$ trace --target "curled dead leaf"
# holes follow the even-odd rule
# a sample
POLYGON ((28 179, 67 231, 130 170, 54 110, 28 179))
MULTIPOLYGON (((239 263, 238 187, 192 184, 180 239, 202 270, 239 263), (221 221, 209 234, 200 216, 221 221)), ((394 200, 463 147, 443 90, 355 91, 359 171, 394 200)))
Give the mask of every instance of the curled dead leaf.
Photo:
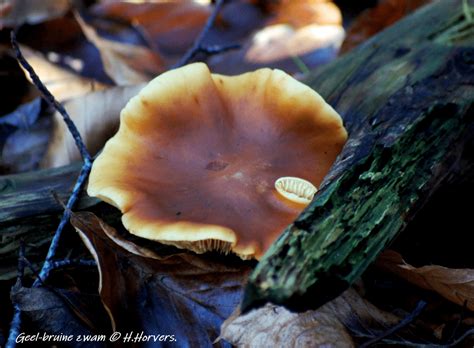
POLYGON ((453 269, 435 265, 419 267, 418 268, 406 263, 400 254, 391 250, 387 250, 377 259, 377 266, 389 271, 401 277, 411 283, 424 289, 431 290, 436 292, 448 300, 462 306, 466 303, 467 308, 474 312, 474 269, 453 269))
POLYGON ((336 53, 344 37, 344 31, 342 27, 337 25, 319 25, 313 24, 296 29, 286 24, 268 26, 255 34, 246 54, 246 58, 249 62, 265 64, 274 61, 282 60, 286 58, 305 55, 322 48, 332 48, 336 53))
POLYGON ((266 21, 266 25, 258 30, 248 37, 240 49, 211 57, 208 61, 215 71, 235 74, 262 67, 269 67, 278 68, 290 73, 296 73, 301 72, 301 60, 310 69, 328 62, 336 57, 345 35, 342 25, 342 16, 340 11, 333 2, 322 0, 285 1, 268 4, 267 10, 270 14, 270 18, 266 21))
POLYGON ((309 25, 315 24, 322 25, 342 25, 342 15, 340 10, 332 1, 326 0, 283 0, 275 3, 271 11, 275 13, 274 17, 269 22, 269 24, 276 24, 285 23, 291 25, 292 27, 299 28, 309 25))
POLYGON ((88 24, 76 13, 75 17, 82 29, 84 34, 89 41, 94 44, 99 51, 105 71, 110 78, 118 85, 130 85, 147 81, 164 70, 164 64, 160 56, 156 53, 144 47, 107 40, 99 36, 94 28, 88 24))
MULTIPOLYGON (((62 101, 88 93, 106 88, 106 85, 91 79, 80 76, 53 63, 49 60, 54 60, 56 56, 54 53, 50 53, 49 57, 45 57, 40 53, 29 48, 21 44, 21 50, 27 61, 33 68, 43 83, 54 96, 57 100, 62 101)), ((28 79, 31 80, 28 74, 26 74, 28 79)), ((79 60, 77 64, 82 64, 79 60)))
POLYGON ((4 0, 0 5, 0 28, 5 27, 14 27, 19 26, 25 23, 34 24, 60 16, 67 12, 71 6, 71 2, 67 0, 44 0, 40 1, 34 0, 4 0))
MULTIPOLYGON (((37 330, 52 335, 69 335, 85 337, 97 334, 104 334, 109 332, 110 328, 107 322, 107 316, 101 304, 99 296, 95 294, 80 293, 77 289, 66 289, 53 287, 49 284, 47 287, 35 288, 31 288, 23 287, 18 283, 13 286, 10 294, 12 298, 22 311, 22 317, 28 319, 28 324, 21 327, 23 331, 28 332, 32 326, 37 330)), ((90 341, 83 343, 76 341, 73 347, 91 347, 90 341)), ((94 347, 103 347, 103 345, 94 345, 94 347)))
MULTIPOLYGON (((92 213, 84 212, 72 214, 71 222, 98 264, 100 281, 99 290, 102 301, 110 317, 114 330, 122 332, 142 332, 146 335, 154 335, 158 333, 171 336, 171 341, 182 347, 208 347, 217 338, 221 324, 239 304, 245 279, 253 264, 236 258, 213 255, 206 256, 184 253, 163 255, 157 259, 146 252, 146 247, 131 246, 135 243, 122 237, 92 213)), ((228 347, 224 341, 217 346, 228 347)))
POLYGON ((130 24, 139 26, 144 29, 161 51, 170 54, 183 54, 186 49, 191 46, 201 29, 205 24, 211 10, 209 6, 189 1, 144 2, 126 2, 122 1, 118 2, 102 2, 95 5, 91 8, 92 13, 96 16, 114 20, 119 20, 130 24))
POLYGON ((50 116, 43 112, 41 100, 39 97, 30 102, 20 105, 16 110, 9 114, 0 117, 0 174, 24 172, 37 169, 38 165, 46 150, 50 135, 51 121, 50 116))
MULTIPOLYGON (((82 96, 65 102, 64 106, 73 120, 82 136, 88 150, 93 154, 97 153, 104 145, 107 140, 118 130, 120 112, 131 97, 137 94, 144 84, 134 85, 135 86, 116 87, 82 96)), ((56 112, 54 116, 53 125, 53 131, 46 154, 41 163, 41 168, 46 168, 57 167, 71 163, 80 159, 80 155, 76 147, 75 143, 60 114, 56 112)))
POLYGON ((363 326, 370 327, 375 325, 379 327, 387 327, 396 324, 399 319, 395 316, 380 310, 365 300, 353 289, 349 289, 337 298, 316 310, 311 310, 300 313, 294 313, 281 306, 270 304, 242 315, 237 311, 222 324, 220 337, 237 346, 254 347, 272 347, 276 346, 297 347, 353 347, 354 343, 347 328, 363 326))

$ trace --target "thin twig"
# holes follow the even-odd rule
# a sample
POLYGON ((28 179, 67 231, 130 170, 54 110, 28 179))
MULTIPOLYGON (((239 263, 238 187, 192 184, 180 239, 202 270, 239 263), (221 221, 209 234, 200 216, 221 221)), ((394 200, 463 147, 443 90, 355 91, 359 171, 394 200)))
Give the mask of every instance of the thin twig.
POLYGON ((21 311, 19 305, 15 303, 13 306, 14 308, 14 313, 10 326, 9 334, 5 347, 7 348, 11 348, 15 347, 17 338, 20 333, 21 321, 21 311))
POLYGON ((56 191, 52 190, 51 193, 54 199, 63 209, 64 210, 68 209, 67 208, 66 204, 61 199, 56 191))
POLYGON ((414 311, 407 316, 396 325, 386 331, 382 334, 362 344, 360 347, 361 348, 369 347, 382 340, 392 335, 405 327, 414 321, 427 305, 426 301, 419 301, 414 311))
POLYGON ((217 45, 205 46, 201 46, 196 50, 193 53, 191 57, 189 57, 189 60, 191 60, 197 55, 200 53, 203 53, 209 56, 218 54, 232 50, 241 48, 241 44, 230 44, 226 45, 217 45))
MULTIPOLYGON (((19 62, 30 75, 31 79, 48 103, 60 113, 69 130, 75 141, 76 146, 81 154, 83 161, 83 165, 80 172, 66 206, 62 217, 51 242, 46 258, 40 271, 32 287, 40 287, 53 268, 55 263, 52 259, 55 257, 61 235, 71 215, 71 210, 74 206, 78 198, 83 186, 86 181, 91 169, 93 160, 84 143, 81 136, 74 123, 65 109, 55 98, 41 81, 31 66, 26 60, 23 55, 16 39, 15 33, 11 31, 11 42, 19 62)), ((21 322, 21 312, 19 306, 14 303, 14 316, 11 325, 8 340, 6 346, 8 348, 14 348, 16 345, 16 338, 20 332, 21 322)), ((29 263, 23 255, 23 261, 29 263)))
POLYGON ((60 268, 71 266, 76 266, 89 267, 96 266, 96 264, 95 260, 91 259, 63 259, 65 260, 60 260, 51 262, 51 269, 54 270, 60 268))
POLYGON ((33 82, 48 103, 50 105, 60 113, 62 117, 73 137, 77 147, 84 161, 91 161, 91 156, 87 150, 80 134, 74 123, 65 109, 55 98, 41 81, 40 79, 30 64, 26 60, 21 51, 16 38, 15 32, 11 30, 11 42, 16 55, 17 59, 22 66, 29 74, 33 82))
POLYGON ((25 244, 23 240, 20 241, 19 252, 18 262, 17 271, 17 283, 22 284, 22 280, 24 275, 25 263, 24 264, 25 250, 25 244))
MULTIPOLYGON (((48 276, 56 263, 52 260, 56 252, 62 232, 71 215, 71 210, 78 198, 83 185, 87 178, 91 168, 92 163, 89 161, 85 161, 68 202, 60 222, 52 240, 47 255, 40 272, 38 273, 33 269, 31 264, 28 265, 37 276, 33 284, 33 287, 39 287, 40 285, 44 285, 44 281, 48 276)), ((16 338, 20 332, 21 322, 21 312, 19 307, 14 303, 14 316, 11 323, 8 340, 5 348, 14 348, 16 345, 16 338)), ((28 264, 29 262, 23 257, 24 261, 28 264)))
MULTIPOLYGON (((81 169, 81 171, 72 192, 65 209, 62 217, 55 233, 52 240, 44 263, 39 275, 43 278, 50 272, 51 268, 51 262, 55 255, 59 242, 62 232, 68 221, 71 215, 71 210, 74 206, 84 185, 91 170, 92 162, 86 161, 81 169)), ((33 284, 33 288, 39 285, 37 278, 33 284)))
POLYGON ((209 17, 204 27, 197 38, 194 42, 192 46, 183 56, 172 68, 172 69, 180 67, 185 65, 189 63, 192 58, 201 50, 203 46, 203 42, 207 34, 213 25, 225 1, 226 0, 216 0, 213 11, 209 17))
POLYGON ((445 347, 454 347, 459 345, 463 340, 472 335, 474 335, 474 328, 472 328, 468 330, 457 339, 447 344, 445 347))
POLYGON ((300 71, 301 73, 306 74, 310 73, 310 70, 303 60, 302 60, 299 56, 295 55, 291 57, 294 63, 300 71))
POLYGON ((49 267, 42 269, 42 275, 37 272, 37 278, 38 284, 44 286, 44 282, 49 276, 52 271, 58 269, 70 266, 90 267, 96 266, 95 260, 75 259, 64 259, 62 260, 48 261, 48 266, 49 267))
POLYGON ((468 300, 465 300, 461 309, 459 317, 452 331, 451 337, 446 341, 448 342, 453 341, 456 339, 456 335, 458 330, 460 327, 465 316, 465 311, 467 310, 467 306, 468 300))
MULTIPOLYGON (((10 347, 16 343, 16 339, 20 333, 21 319, 21 310, 18 304, 14 300, 13 302, 14 314, 11 323, 11 330, 9 331, 9 335, 7 340, 6 347, 10 347)), ((21 287, 24 273, 25 263, 25 245, 23 241, 20 242, 17 271, 17 280, 16 285, 21 287)))
POLYGON ((49 287, 46 283, 46 279, 40 275, 38 271, 34 265, 25 257, 24 256, 24 261, 26 265, 30 270, 35 277, 36 275, 36 278, 43 287, 50 289, 50 285, 49 287))
MULTIPOLYGON (((56 288, 45 283, 45 279, 41 278, 39 274, 32 263, 26 258, 24 258, 25 263, 30 269, 34 275, 36 275, 42 285, 42 287, 50 291, 55 294, 59 298, 64 301, 65 304, 71 308, 76 308, 75 304, 69 299, 67 295, 64 294, 56 288)), ((84 265, 83 263, 90 267, 89 262, 90 260, 69 260, 72 262, 78 262, 84 265)), ((82 318, 84 321, 90 328, 94 328, 94 326, 87 318, 83 317, 82 318)), ((60 260, 65 261, 64 264, 68 263, 67 260, 60 260)), ((59 262, 60 265, 64 262, 59 262)))

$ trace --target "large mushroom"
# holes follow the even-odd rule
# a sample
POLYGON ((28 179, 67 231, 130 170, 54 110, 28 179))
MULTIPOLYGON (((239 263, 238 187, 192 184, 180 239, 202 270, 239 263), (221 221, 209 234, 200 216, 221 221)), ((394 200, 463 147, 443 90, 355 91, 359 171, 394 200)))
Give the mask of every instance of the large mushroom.
POLYGON ((243 258, 259 258, 289 223, 299 215, 305 206, 278 193, 274 183, 281 177, 297 177, 318 186, 342 149, 347 137, 341 118, 316 92, 279 70, 263 69, 237 76, 224 76, 211 73, 205 64, 197 63, 164 73, 150 82, 138 95, 131 99, 122 111, 119 131, 108 142, 93 166, 88 185, 89 195, 98 197, 120 209, 124 226, 134 235, 202 253, 209 250, 232 251, 243 258))

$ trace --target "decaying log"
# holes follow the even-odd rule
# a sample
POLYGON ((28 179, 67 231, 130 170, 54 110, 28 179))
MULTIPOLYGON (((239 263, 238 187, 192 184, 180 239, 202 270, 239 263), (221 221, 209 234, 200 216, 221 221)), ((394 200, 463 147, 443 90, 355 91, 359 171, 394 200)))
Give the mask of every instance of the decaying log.
MULTIPOLYGON (((384 247, 400 232, 435 191, 448 180, 455 180, 461 176, 472 175, 465 149, 473 134, 472 101, 474 93, 474 33, 464 14, 461 0, 438 1, 410 16, 308 79, 307 83, 316 90, 342 115, 350 136, 346 147, 320 189, 314 201, 305 211, 283 234, 261 261, 250 278, 245 294, 243 308, 248 309, 266 301, 284 304, 295 309, 314 307, 337 295, 358 277, 384 247)), ((0 260, 12 258, 12 269, 15 244, 21 237, 28 241, 44 238, 53 232, 62 208, 54 199, 50 191, 54 191, 65 201, 79 172, 78 164, 62 168, 0 178, 0 260)), ((97 201, 83 196, 80 208, 99 207, 97 201)))
MULTIPOLYGON (((16 276, 15 267, 20 240, 24 241, 27 246, 27 254, 32 261, 42 259, 45 255, 36 255, 36 249, 50 241, 59 221, 63 208, 58 200, 66 202, 71 192, 81 167, 79 163, 55 169, 37 171, 14 175, 0 176, 0 280, 16 276)), ((86 208, 97 205, 99 201, 84 194, 78 208, 86 208)))
POLYGON ((285 305, 296 310, 316 307, 337 296, 358 278, 384 247, 401 231, 436 190, 447 181, 472 176, 472 165, 466 153, 467 146, 472 149, 474 134, 473 103, 474 91, 474 24, 464 12, 461 1, 438 1, 424 8, 385 31, 308 79, 307 83, 321 94, 342 115, 349 134, 349 141, 312 203, 304 212, 282 235, 260 262, 250 277, 244 297, 243 309, 247 310, 268 301, 285 305))

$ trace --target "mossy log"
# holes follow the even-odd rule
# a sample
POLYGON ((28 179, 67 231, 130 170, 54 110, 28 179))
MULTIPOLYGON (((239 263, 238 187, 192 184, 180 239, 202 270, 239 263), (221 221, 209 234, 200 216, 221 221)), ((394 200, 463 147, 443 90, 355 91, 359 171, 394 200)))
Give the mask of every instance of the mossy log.
MULTIPOLYGON (((347 145, 310 206, 283 234, 261 261, 251 276, 245 293, 243 307, 247 310, 267 300, 298 309, 317 306, 334 297, 357 278, 383 248, 400 232, 435 191, 447 180, 455 180, 470 173, 465 144, 473 139, 472 103, 474 75, 473 26, 464 12, 461 0, 436 2, 405 19, 305 81, 316 90, 342 115, 350 136, 347 145)), ((16 245, 20 238, 30 241, 43 240, 52 234, 62 209, 50 192, 55 192, 65 201, 81 168, 76 164, 68 167, 0 178, 0 260, 7 260, 13 270, 16 245)), ((98 201, 83 195, 79 207, 101 209, 98 201)))
MULTIPOLYGON (((24 241, 26 245, 26 254, 31 262, 39 261, 44 258, 43 250, 48 244, 59 222, 63 208, 59 201, 66 202, 71 192, 81 167, 79 163, 55 169, 43 170, 14 175, 0 176, 0 280, 16 277, 16 267, 20 240, 24 241)), ((87 208, 98 204, 98 200, 83 194, 78 208, 87 208)))
POLYGON ((440 186, 454 180, 472 178, 472 151, 474 140, 474 123, 472 103, 474 96, 474 24, 471 10, 461 1, 439 1, 421 9, 307 79, 306 83, 319 92, 342 116, 349 133, 348 143, 313 201, 294 223, 290 225, 259 263, 250 277, 245 293, 242 307, 245 311, 268 300, 298 310, 316 307, 337 296, 358 278, 376 257, 413 218, 416 213, 440 186))

